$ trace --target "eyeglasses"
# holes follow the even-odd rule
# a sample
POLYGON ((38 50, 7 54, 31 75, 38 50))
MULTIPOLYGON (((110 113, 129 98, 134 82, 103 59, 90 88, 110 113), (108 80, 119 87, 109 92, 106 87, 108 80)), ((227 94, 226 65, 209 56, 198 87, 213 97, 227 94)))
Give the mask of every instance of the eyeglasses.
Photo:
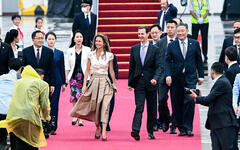
POLYGON ((36 37, 33 39, 39 40, 43 40, 45 38, 41 37, 36 37))
POLYGON ((151 34, 158 34, 160 32, 151 32, 151 34))
POLYGON ((240 36, 234 36, 234 38, 240 40, 240 36))

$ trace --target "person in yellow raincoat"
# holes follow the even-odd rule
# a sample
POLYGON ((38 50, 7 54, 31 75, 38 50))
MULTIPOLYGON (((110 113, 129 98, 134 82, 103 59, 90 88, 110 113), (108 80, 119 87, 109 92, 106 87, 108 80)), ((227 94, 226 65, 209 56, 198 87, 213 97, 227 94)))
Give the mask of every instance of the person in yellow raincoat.
POLYGON ((10 103, 8 112, 6 120, 0 122, 0 128, 6 128, 9 133, 16 137, 16 149, 33 150, 38 149, 38 147, 47 146, 46 140, 44 136, 41 119, 50 120, 50 113, 49 90, 49 86, 46 82, 42 80, 40 76, 36 71, 29 65, 24 68, 22 74, 22 78, 16 82, 12 99, 10 103))

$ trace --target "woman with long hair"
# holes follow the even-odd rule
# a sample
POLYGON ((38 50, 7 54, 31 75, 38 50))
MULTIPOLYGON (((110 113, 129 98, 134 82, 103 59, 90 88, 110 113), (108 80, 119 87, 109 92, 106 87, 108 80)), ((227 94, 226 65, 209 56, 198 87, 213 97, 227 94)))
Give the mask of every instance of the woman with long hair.
POLYGON ((65 80, 66 82, 65 73, 64 58, 64 54, 62 51, 55 48, 56 38, 57 40, 56 34, 53 32, 48 32, 45 37, 46 40, 49 48, 52 50, 53 50, 54 56, 54 71, 56 82, 54 93, 52 94, 50 98, 51 104, 51 113, 50 111, 51 118, 51 122, 52 126, 51 135, 56 135, 56 131, 58 126, 58 111, 60 92, 62 88, 62 92, 66 91, 65 90, 65 80))
MULTIPOLYGON (((74 106, 82 94, 83 81, 87 66, 88 56, 88 55, 90 52, 91 51, 90 48, 83 45, 83 38, 84 40, 83 34, 79 31, 75 31, 77 32, 74 32, 69 48, 66 53, 65 58, 65 65, 66 79, 66 83, 69 83, 70 85, 70 101, 73 105, 74 106)), ((73 118, 72 123, 72 125, 75 125, 78 121, 78 125, 80 126, 84 126, 84 125, 81 119, 75 118, 73 118)))
POLYGON ((15 58, 18 58, 19 54, 20 56, 19 51, 19 47, 16 43, 20 42, 19 41, 19 34, 18 30, 14 29, 12 29, 6 33, 5 40, 4 42, 10 45, 12 48, 14 55, 15 58))
POLYGON ((99 34, 95 36, 93 42, 92 51, 89 53, 88 58, 87 67, 84 78, 83 86, 82 90, 83 94, 77 103, 72 110, 70 114, 72 117, 76 117, 94 122, 96 123, 96 128, 95 139, 99 139, 102 134, 102 140, 105 141, 107 140, 106 129, 108 121, 109 113, 109 108, 111 99, 113 95, 114 91, 116 91, 116 80, 113 68, 113 60, 114 56, 110 51, 110 47, 107 40, 106 36, 102 35, 103 34, 99 34), (112 85, 108 75, 108 68, 113 81, 112 85), (90 74, 90 80, 87 86, 87 79, 90 74), (100 123, 102 123, 102 131, 101 133, 100 123))

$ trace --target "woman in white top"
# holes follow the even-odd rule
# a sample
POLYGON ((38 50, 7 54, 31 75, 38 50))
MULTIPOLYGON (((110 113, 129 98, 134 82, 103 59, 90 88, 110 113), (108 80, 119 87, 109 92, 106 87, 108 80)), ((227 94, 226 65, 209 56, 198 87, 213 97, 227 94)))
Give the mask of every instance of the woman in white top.
POLYGON ((83 94, 72 110, 70 114, 73 117, 79 117, 79 118, 95 122, 96 128, 95 139, 99 139, 102 134, 102 140, 105 141, 107 140, 106 131, 106 127, 108 122, 109 110, 110 102, 114 91, 116 91, 116 80, 113 68, 113 61, 114 55, 110 52, 110 48, 107 40, 105 36, 101 34, 95 36, 93 43, 92 50, 88 56, 87 68, 85 73, 83 86, 82 90, 83 94), (112 86, 108 76, 108 67, 113 82, 112 86), (90 80, 87 86, 87 80, 89 74, 90 76, 90 80), (102 123, 102 133, 101 132, 100 123, 102 123))
MULTIPOLYGON (((64 56, 65 58, 65 67, 66 79, 66 83, 69 83, 70 85, 70 101, 73 105, 74 106, 82 94, 82 91, 84 75, 86 71, 88 58, 87 58, 89 53, 91 52, 90 48, 83 45, 82 46, 83 40, 83 35, 80 31, 76 31, 73 35, 72 40, 70 47, 67 51, 64 56)), ((73 118, 72 123, 72 125, 76 125, 77 121, 79 126, 83 126, 83 123, 81 119, 73 118)))
POLYGON ((6 33, 5 40, 4 42, 10 45, 12 48, 14 55, 15 58, 19 58, 19 54, 21 58, 22 55, 21 52, 20 53, 18 49, 19 47, 16 43, 20 42, 19 41, 19 34, 18 30, 14 29, 12 29, 6 33))

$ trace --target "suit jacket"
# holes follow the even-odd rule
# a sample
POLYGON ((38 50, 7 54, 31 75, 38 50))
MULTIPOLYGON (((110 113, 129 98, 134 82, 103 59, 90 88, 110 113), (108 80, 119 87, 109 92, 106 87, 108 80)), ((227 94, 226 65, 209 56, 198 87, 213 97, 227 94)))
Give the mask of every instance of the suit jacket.
POLYGON ((75 17, 72 28, 73 34, 76 30, 80 30, 83 34, 84 39, 83 44, 84 45, 89 46, 87 47, 91 47, 92 43, 94 37, 96 32, 97 16, 93 13, 91 11, 90 15, 91 19, 91 23, 89 27, 87 24, 87 21, 86 20, 83 12, 82 13, 81 11, 79 15, 75 17))
MULTIPOLYGON (((70 71, 67 77, 67 78, 69 82, 71 78, 74 71, 76 59, 75 45, 74 47, 70 48, 66 51, 64 56, 65 60, 65 70, 69 70, 70 71)), ((88 55, 89 54, 91 50, 90 48, 83 45, 82 47, 81 64, 82 69, 83 73, 84 75, 87 67, 88 55)))
POLYGON ((156 46, 160 47, 159 48, 160 58, 158 58, 162 61, 161 64, 161 70, 163 71, 159 79, 159 83, 164 84, 165 82, 165 67, 164 62, 167 50, 168 43, 167 42, 167 36, 164 37, 160 40, 157 42, 156 46))
POLYGON ((0 75, 5 74, 9 72, 8 65, 9 62, 11 58, 14 58, 13 50, 12 50, 11 46, 6 43, 2 42, 0 42, 0 75))
POLYGON ((155 79, 157 82, 162 72, 161 69, 161 62, 159 58, 159 51, 157 47, 153 45, 149 44, 147 52, 144 63, 144 65, 142 65, 140 57, 140 52, 141 44, 137 44, 131 48, 130 61, 129 66, 128 85, 134 88, 136 83, 141 76, 147 81, 147 85, 148 87, 154 89, 158 87, 156 86, 151 85, 150 80, 155 79))
POLYGON ((64 56, 63 52, 55 48, 54 53, 54 72, 56 81, 56 85, 60 85, 60 86, 64 84, 66 84, 65 69, 64 60, 64 56))
MULTIPOLYGON (((165 15, 165 20, 166 22, 170 20, 172 20, 172 19, 177 17, 177 13, 178 11, 176 7, 172 4, 169 4, 169 8, 166 14, 165 15)), ((161 17, 163 12, 165 11, 161 10, 158 14, 158 20, 157 21, 159 25, 160 23, 161 17)))
POLYGON ((227 78, 223 75, 216 81, 211 90, 208 96, 204 96, 198 97, 196 99, 196 103, 204 105, 209 107, 207 120, 205 126, 206 128, 211 130, 216 129, 233 126, 237 126, 236 118, 234 114, 232 103, 232 88, 230 83, 227 78))
POLYGON ((220 62, 223 64, 225 64, 225 49, 231 46, 233 46, 233 41, 234 41, 233 37, 228 37, 230 38, 225 38, 223 44, 220 56, 219 61, 220 62))
POLYGON ((188 38, 188 42, 186 58, 184 60, 180 46, 179 41, 178 39, 168 44, 167 53, 166 52, 165 63, 165 68, 166 76, 171 76, 173 80, 173 85, 177 81, 174 81, 177 77, 181 76, 183 70, 185 67, 185 80, 187 84, 196 84, 198 80, 198 78, 204 78, 204 69, 203 64, 199 42, 193 39, 188 38))
POLYGON ((231 64, 230 69, 229 67, 225 73, 226 78, 228 79, 232 87, 233 87, 234 81, 237 74, 240 73, 240 70, 239 65, 240 64, 236 63, 232 65, 231 64))
POLYGON ((37 60, 35 55, 34 48, 33 46, 26 47, 28 48, 23 49, 23 64, 24 66, 29 65, 31 65, 34 69, 39 68, 43 69, 45 72, 44 77, 44 81, 45 81, 51 86, 55 86, 56 82, 55 80, 54 69, 53 51, 50 49, 44 46, 42 46, 42 50, 41 55, 39 62, 39 64, 37 64, 37 60))

